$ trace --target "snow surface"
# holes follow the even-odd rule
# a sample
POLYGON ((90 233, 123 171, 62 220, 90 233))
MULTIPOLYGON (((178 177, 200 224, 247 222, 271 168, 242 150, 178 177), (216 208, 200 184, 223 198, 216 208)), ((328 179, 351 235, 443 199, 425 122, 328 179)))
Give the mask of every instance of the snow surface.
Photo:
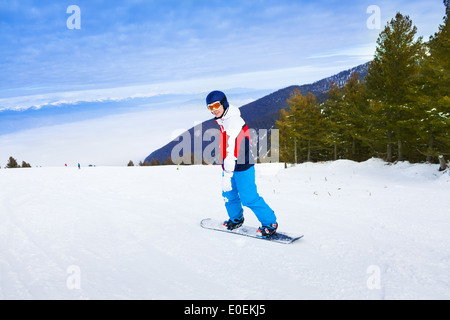
MULTIPOLYGON (((439 173, 437 165, 401 163, 389 165, 375 158, 362 163, 343 160, 316 164, 307 163, 284 169, 284 164, 262 164, 256 166, 258 190, 277 214, 281 231, 305 234, 304 238, 290 246, 203 229, 198 225, 201 219, 207 217, 225 219, 226 215, 220 191, 220 166, 175 166, 145 167, 41 168, 0 170, 0 299, 450 299, 450 172, 439 173)), ((246 209, 246 223, 257 226, 258 222, 250 210, 246 209)))

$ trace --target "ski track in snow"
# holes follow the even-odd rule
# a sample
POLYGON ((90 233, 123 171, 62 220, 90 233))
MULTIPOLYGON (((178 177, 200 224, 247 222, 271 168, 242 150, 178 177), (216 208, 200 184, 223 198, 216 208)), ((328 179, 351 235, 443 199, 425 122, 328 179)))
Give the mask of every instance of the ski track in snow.
MULTIPOLYGON (((264 164, 256 166, 258 191, 276 212, 281 231, 305 234, 304 238, 289 246, 202 229, 199 225, 201 219, 208 217, 226 219, 226 214, 220 189, 221 170, 219 166, 176 166, 148 167, 44 168, 0 170, 0 299, 450 299, 450 218, 450 172, 438 173, 436 165, 400 163, 390 166, 375 158, 362 163, 343 160, 323 163, 307 163, 284 169, 283 164, 264 164), (69 284, 74 275, 79 282, 75 289, 69 284)), ((258 226, 258 222, 250 210, 245 208, 246 224, 258 226)))

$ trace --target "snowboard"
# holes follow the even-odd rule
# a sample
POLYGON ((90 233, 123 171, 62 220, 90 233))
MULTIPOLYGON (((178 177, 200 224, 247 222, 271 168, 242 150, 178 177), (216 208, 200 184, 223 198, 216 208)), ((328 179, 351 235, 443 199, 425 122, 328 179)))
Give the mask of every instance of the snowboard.
POLYGON ((244 225, 238 228, 233 230, 229 230, 223 225, 223 221, 208 218, 202 220, 200 224, 202 228, 224 232, 239 235, 255 238, 263 240, 285 244, 289 244, 303 237, 303 235, 294 235, 281 232, 276 232, 273 236, 267 238, 263 238, 257 235, 257 229, 259 228, 244 225))

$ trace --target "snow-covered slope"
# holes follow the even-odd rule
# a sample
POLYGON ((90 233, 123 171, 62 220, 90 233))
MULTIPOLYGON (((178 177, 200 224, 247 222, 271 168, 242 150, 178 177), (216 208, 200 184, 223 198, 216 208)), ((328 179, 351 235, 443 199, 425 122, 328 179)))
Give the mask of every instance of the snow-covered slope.
MULTIPOLYGON (((45 168, 0 170, 0 299, 450 299, 450 173, 438 173, 436 165, 401 163, 389 166, 379 160, 373 159, 362 163, 340 161, 314 164, 308 163, 285 169, 282 164, 263 164, 256 167, 259 192, 277 213, 281 230, 306 234, 303 239, 291 245, 284 245, 202 229, 198 224, 202 218, 209 217, 225 219, 226 215, 220 191, 220 166, 192 166, 178 169, 174 166, 148 167, 45 168)), ((250 211, 246 211, 246 223, 258 225, 250 211)))

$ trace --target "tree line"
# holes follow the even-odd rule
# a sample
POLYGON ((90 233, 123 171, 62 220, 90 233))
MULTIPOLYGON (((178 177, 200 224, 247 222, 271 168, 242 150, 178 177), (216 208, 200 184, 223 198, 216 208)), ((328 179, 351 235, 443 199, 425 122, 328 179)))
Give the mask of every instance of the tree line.
POLYGON ((390 21, 379 35, 374 59, 370 62, 368 73, 365 79, 360 79, 355 72, 342 88, 333 82, 328 90, 325 102, 319 103, 313 94, 302 95, 298 90, 293 92, 288 100, 288 108, 280 111, 280 120, 276 122, 280 133, 280 160, 284 162, 295 162, 346 159, 362 161, 372 157, 384 158, 386 161, 435 162, 441 157, 450 155, 450 29, 449 22, 450 0, 444 0, 446 15, 438 31, 425 43, 421 37, 416 37, 417 31, 410 18, 399 13, 390 21))
POLYGON ((24 161, 22 161, 22 165, 19 165, 16 159, 11 156, 8 161, 6 167, 7 168, 30 168, 31 166, 30 164, 24 161))

